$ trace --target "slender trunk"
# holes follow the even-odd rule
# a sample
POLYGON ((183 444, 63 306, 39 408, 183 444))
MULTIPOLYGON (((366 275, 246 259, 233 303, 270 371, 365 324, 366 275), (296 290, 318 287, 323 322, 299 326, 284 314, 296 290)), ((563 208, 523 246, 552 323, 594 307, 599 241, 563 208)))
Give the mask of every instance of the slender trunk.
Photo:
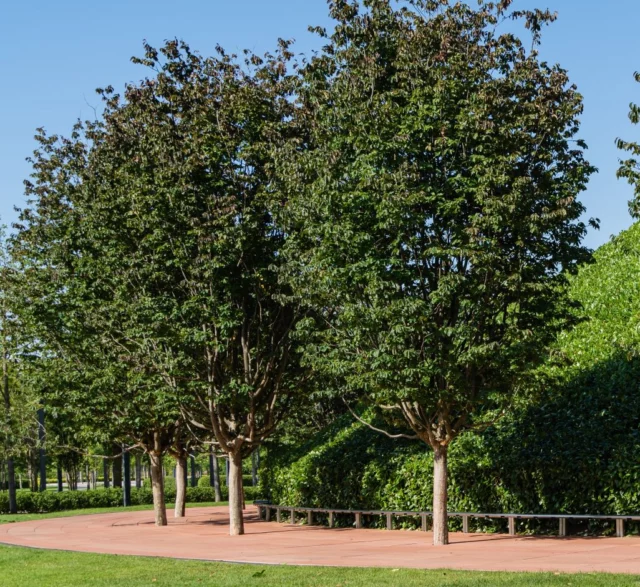
POLYGON ((151 468, 152 489, 154 509, 155 521, 156 526, 167 526, 167 521, 164 491, 164 484, 162 464, 162 452, 153 450, 149 453, 151 468))
MULTIPOLYGON (((13 456, 10 455, 7 459, 6 466, 7 464, 7 482, 9 498, 9 513, 13 514, 17 514, 17 502, 16 485, 15 470, 13 456)), ((10 417, 10 400, 8 382, 8 375, 6 371, 6 364, 5 362, 4 385, 4 400, 6 412, 6 418, 8 422, 10 417)))
MULTIPOLYGON (((3 395, 5 411, 5 423, 7 427, 7 449, 12 450, 11 427, 11 402, 8 371, 9 355, 8 343, 7 322, 6 294, 3 298, 2 330, 3 336, 3 351, 2 355, 3 363, 3 395)), ((15 476, 15 470, 13 456, 9 455, 7 459, 7 481, 9 497, 9 513, 17 514, 17 502, 15 476)))
POLYGON ((135 457, 135 475, 136 489, 140 489, 142 486, 142 460, 140 452, 136 452, 135 457))
POLYGON ((230 455, 228 460, 229 464, 229 471, 227 480, 229 488, 229 501, 230 533, 231 536, 244 535, 243 506, 243 489, 242 466, 242 458, 238 455, 230 455))
POLYGON ((16 486, 14 462, 12 457, 7 458, 7 478, 8 482, 9 504, 9 513, 16 514, 17 512, 16 486))
POLYGON ((258 486, 258 477, 259 455, 259 449, 256 449, 252 454, 252 486, 258 486))
POLYGON ((447 492, 447 458, 448 446, 437 446, 434 450, 433 500, 433 546, 440 546, 449 544, 448 529, 447 492))
MULTIPOLYGON (((113 460, 113 487, 122 488, 122 457, 120 456, 113 460)), ((121 453, 121 449, 120 445, 115 444, 113 448, 114 448, 115 454, 121 453)))
POLYGON ((176 518, 180 518, 185 517, 186 495, 187 461, 186 456, 176 457, 176 489, 175 510, 174 514, 176 518))
POLYGON ((219 469, 219 465, 217 457, 213 453, 210 457, 211 470, 210 474, 212 475, 211 479, 214 489, 215 499, 216 503, 222 501, 222 497, 220 483, 219 469))
POLYGON ((109 488, 110 484, 109 480, 110 470, 110 463, 108 459, 105 459, 103 463, 103 482, 104 488, 109 488))

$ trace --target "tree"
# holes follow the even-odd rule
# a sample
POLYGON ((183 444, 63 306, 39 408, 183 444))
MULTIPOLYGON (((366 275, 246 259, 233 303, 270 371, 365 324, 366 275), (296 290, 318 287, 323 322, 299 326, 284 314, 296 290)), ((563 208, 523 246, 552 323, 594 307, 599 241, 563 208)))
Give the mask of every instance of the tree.
POLYGON ((70 140, 39 134, 41 148, 34 159, 34 181, 26 186, 33 208, 25 211, 15 248, 34 284, 33 292, 50 337, 73 349, 73 355, 87 370, 91 398, 74 400, 98 414, 112 413, 107 420, 144 445, 153 459, 181 441, 185 426, 209 430, 230 461, 230 534, 242 534, 242 463, 275 429, 304 389, 304 372, 298 367, 296 345, 290 334, 301 315, 299 302, 282 301, 290 291, 278 283, 276 267, 284 234, 274 225, 270 205, 274 200, 270 152, 285 131, 292 106, 288 98, 288 43, 282 41, 277 54, 261 58, 247 53, 245 63, 219 49, 217 58, 203 58, 178 41, 171 41, 159 50, 145 44, 145 57, 133 60, 152 69, 153 76, 127 87, 122 97, 109 88, 99 91, 105 101, 101 120, 77 125, 70 140))
MULTIPOLYGON (((640 218, 640 164, 637 158, 640 157, 640 144, 632 141, 628 141, 618 138, 616 142, 617 147, 622 151, 629 153, 629 159, 620 160, 620 166, 617 173, 618 178, 625 178, 634 188, 634 197, 629 203, 629 210, 632 217, 636 219, 640 218)), ((640 123, 640 106, 631 102, 628 116, 632 124, 636 125, 640 123)), ((640 83, 640 72, 635 72, 634 77, 635 81, 640 83)))
POLYGON ((343 380, 346 390, 364 393, 364 399, 386 409, 413 432, 399 435, 420 439, 434 451, 433 544, 447 544, 447 450, 462 430, 485 428, 510 405, 519 392, 523 378, 543 357, 546 347, 571 314, 564 287, 565 275, 590 253, 581 243, 587 228, 579 219, 585 209, 577 198, 594 169, 584 158, 585 143, 575 139, 583 101, 563 69, 538 60, 541 27, 556 18, 548 12, 510 10, 511 1, 480 2, 478 8, 445 0, 412 0, 395 9, 389 0, 342 0, 330 3, 336 26, 331 36, 318 29, 327 42, 323 50, 302 68, 294 121, 303 138, 291 141, 278 158, 279 174, 288 198, 282 222, 289 234, 283 278, 321 317, 301 324, 304 335, 316 339, 307 345, 306 359, 316 370, 343 380), (528 52, 520 38, 499 28, 506 19, 521 22, 532 32, 533 49, 528 52))
POLYGON ((11 321, 9 303, 9 291, 10 274, 9 259, 6 252, 4 227, 0 227, 0 301, 1 305, 0 312, 1 339, 2 357, 2 390, 4 411, 5 445, 9 500, 9 513, 17 514, 16 489, 16 482, 14 464, 14 458, 10 451, 12 444, 11 433, 12 429, 10 384, 9 379, 9 364, 11 352, 11 336, 10 331, 11 321))

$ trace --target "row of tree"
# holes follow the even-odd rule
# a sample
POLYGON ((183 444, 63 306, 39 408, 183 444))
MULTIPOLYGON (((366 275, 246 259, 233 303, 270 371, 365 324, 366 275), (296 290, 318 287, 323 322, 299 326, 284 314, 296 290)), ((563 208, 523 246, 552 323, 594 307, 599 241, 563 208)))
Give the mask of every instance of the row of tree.
POLYGON ((42 395, 52 413, 72 412, 76 420, 111 440, 143 447, 150 457, 157 525, 166 525, 161 457, 173 453, 181 467, 191 444, 212 445, 229 459, 230 534, 242 534, 242 461, 271 436, 285 418, 294 423, 327 396, 381 407, 395 430, 388 434, 419 439, 434 451, 434 544, 447 544, 447 450, 463 430, 486 428, 523 394, 528 378, 558 331, 571 325, 574 316, 566 291, 566 275, 590 256, 582 241, 588 227, 580 220, 585 210, 577 198, 595 169, 584 159, 585 146, 577 137, 583 100, 563 69, 538 59, 541 29, 556 18, 549 11, 513 9, 511 0, 480 1, 477 8, 447 0, 335 0, 328 3, 335 31, 316 30, 325 46, 310 58, 295 57, 289 42, 281 40, 274 54, 234 56, 219 48, 214 57, 196 55, 184 42, 171 41, 159 50, 147 45, 139 62, 153 73, 119 94, 109 87, 99 90, 104 106, 97 120, 77 123, 68 139, 38 131, 32 178, 25 184, 29 202, 10 241, 16 320, 30 336, 20 348, 38 359, 42 395), (525 26, 532 38, 531 50, 513 31, 507 20, 525 26))

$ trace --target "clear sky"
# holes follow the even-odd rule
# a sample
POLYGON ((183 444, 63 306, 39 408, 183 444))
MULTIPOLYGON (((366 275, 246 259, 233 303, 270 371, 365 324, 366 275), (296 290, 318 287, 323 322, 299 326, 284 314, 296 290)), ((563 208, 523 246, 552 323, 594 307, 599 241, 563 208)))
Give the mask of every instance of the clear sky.
MULTIPOLYGON (((34 0, 27 2, 4 0, 0 17, 0 216, 5 224, 17 219, 12 207, 24 203, 22 182, 30 172, 25 159, 34 148, 34 128, 44 126, 49 132, 66 134, 77 118, 90 118, 99 103, 93 89, 110 84, 118 88, 143 76, 143 69, 128 62, 131 55, 140 54, 143 38, 158 47, 165 39, 179 37, 203 54, 211 54, 218 42, 230 51, 249 48, 260 53, 272 48, 277 37, 296 38, 298 50, 308 53, 320 43, 307 30, 307 24, 328 25, 326 0, 183 0, 177 3, 164 0, 113 0, 109 3, 72 0, 34 0)), ((590 0, 514 0, 516 8, 549 8, 559 13, 559 20, 544 34, 542 56, 565 67, 585 98, 582 135, 589 145, 589 160, 600 169, 582 198, 587 207, 587 215, 601 218, 602 230, 590 232, 586 243, 595 248, 632 223, 626 206, 632 188, 615 177, 619 155, 614 144, 616 137, 640 140, 640 128, 633 128, 626 117, 630 101, 640 102, 640 85, 633 82, 633 73, 640 68, 640 37, 636 31, 640 15, 639 0, 616 0, 607 4, 590 0)))

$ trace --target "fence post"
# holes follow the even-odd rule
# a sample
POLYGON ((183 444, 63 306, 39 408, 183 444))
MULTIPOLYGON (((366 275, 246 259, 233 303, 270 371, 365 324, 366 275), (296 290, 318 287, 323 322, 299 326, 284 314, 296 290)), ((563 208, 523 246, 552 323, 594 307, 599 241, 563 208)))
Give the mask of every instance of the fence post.
POLYGON ((392 531, 392 515, 389 511, 387 514, 386 512, 386 529, 390 531, 391 529, 392 531))
POLYGON ((295 511, 292 507, 292 509, 290 509, 290 518, 291 516, 290 523, 293 525, 295 525, 295 511))
POLYGON ((427 514, 425 513, 421 513, 422 530, 423 532, 427 532, 427 514))
POLYGON ((276 517, 277 523, 281 523, 281 509, 282 508, 278 507, 276 509, 276 517))
POLYGON ((360 512, 356 512, 355 515, 355 526, 357 529, 361 528, 361 514, 360 512))
POLYGON ((515 518, 511 517, 508 518, 509 535, 514 535, 516 534, 515 527, 515 518))
POLYGON ((313 513, 312 511, 308 511, 307 516, 307 525, 312 526, 313 524, 313 513))
POLYGON ((463 533, 469 533, 469 517, 468 515, 464 515, 463 517, 462 515, 463 529, 463 533))
POLYGON ((329 528, 333 528, 334 524, 334 513, 335 512, 331 511, 329 513, 329 528))
POLYGON ((559 537, 566 537, 567 532, 566 531, 566 518, 560 518, 559 521, 559 534, 558 532, 559 537))
POLYGON ((624 537, 625 532, 624 529, 624 520, 622 519, 617 519, 616 522, 616 536, 620 538, 624 537))

